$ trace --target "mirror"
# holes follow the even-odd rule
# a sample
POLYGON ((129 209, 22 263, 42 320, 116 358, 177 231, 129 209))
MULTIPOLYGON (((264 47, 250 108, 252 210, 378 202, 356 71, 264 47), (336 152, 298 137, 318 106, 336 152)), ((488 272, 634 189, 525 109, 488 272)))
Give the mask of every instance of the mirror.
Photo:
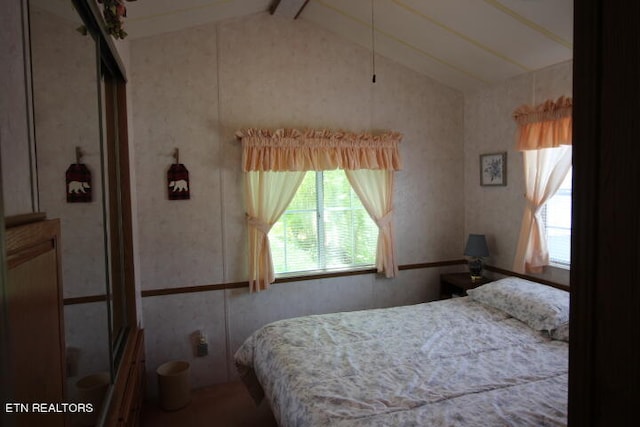
POLYGON ((67 401, 101 400, 114 379, 129 327, 130 312, 125 275, 123 209, 119 141, 119 82, 113 69, 106 65, 104 45, 96 28, 84 23, 70 2, 63 4, 46 0, 28 0, 34 130, 39 210, 46 213, 49 218, 61 218, 61 273, 64 292, 64 314, 67 367, 67 401))
POLYGON ((106 180, 109 188, 107 206, 109 238, 110 282, 108 300, 110 328, 110 343, 112 354, 112 365, 116 364, 122 354, 129 329, 129 305, 127 291, 126 263, 125 256, 125 223, 126 209, 123 205, 123 193, 129 185, 122 183, 121 141, 119 139, 122 110, 119 106, 118 83, 107 66, 103 64, 101 81, 104 140, 106 141, 106 156, 108 166, 106 180))

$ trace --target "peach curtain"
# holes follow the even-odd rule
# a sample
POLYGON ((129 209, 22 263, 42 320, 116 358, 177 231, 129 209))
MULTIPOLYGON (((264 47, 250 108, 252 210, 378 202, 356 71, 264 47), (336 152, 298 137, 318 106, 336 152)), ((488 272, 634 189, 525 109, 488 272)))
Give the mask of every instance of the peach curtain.
POLYGON ((272 130, 264 129, 246 129, 236 133, 237 138, 242 141, 243 153, 242 163, 243 171, 269 170, 276 171, 297 171, 342 169, 346 170, 361 169, 376 169, 399 170, 401 166, 398 146, 401 139, 401 133, 390 132, 374 135, 367 133, 356 133, 339 131, 283 129, 272 130))
POLYGON ((526 202, 514 264, 514 271, 521 273, 541 273, 544 266, 549 264, 549 256, 543 222, 541 216, 541 210, 544 205, 558 190, 571 167, 572 151, 572 146, 562 146, 560 147, 523 151, 526 192, 526 202))
POLYGON ((572 155, 572 103, 571 98, 560 97, 557 101, 549 100, 535 107, 522 106, 514 112, 514 118, 519 126, 517 147, 523 154, 526 194, 526 201, 520 233, 514 261, 514 271, 521 273, 541 273, 544 266, 549 265, 549 256, 544 228, 541 216, 541 210, 544 205, 557 191, 571 167, 572 155))
POLYGON ((352 187, 362 202, 367 211, 379 228, 376 257, 376 267, 379 273, 383 272, 387 278, 395 277, 398 272, 395 253, 394 229, 392 220, 393 192, 393 184, 394 178, 393 171, 385 170, 361 170, 345 170, 346 175, 352 187))
POLYGON ((245 204, 247 208, 247 217, 249 240, 249 283, 251 292, 266 290, 275 279, 275 275, 268 236, 270 229, 286 209, 303 180, 306 172, 302 171, 284 172, 262 171, 250 171, 245 174, 245 204))
POLYGON ((391 221, 391 197, 393 185, 393 171, 401 169, 399 146, 402 135, 393 131, 375 135, 368 133, 356 133, 343 131, 282 129, 252 129, 237 131, 236 136, 242 143, 242 168, 245 173, 245 190, 249 235, 249 278, 251 292, 266 289, 275 279, 268 237, 269 230, 282 214, 294 196, 307 170, 371 170, 386 171, 371 184, 366 179, 361 185, 364 196, 361 200, 380 228, 376 262, 379 271, 384 271, 388 278, 398 273, 395 261, 393 227, 391 221), (374 195, 377 190, 383 194, 374 195))
POLYGON ((524 105, 520 107, 513 113, 514 119, 518 125, 518 132, 517 149, 521 151, 555 147, 572 144, 572 99, 567 97, 560 97, 556 101, 548 100, 537 106, 533 107, 524 105))

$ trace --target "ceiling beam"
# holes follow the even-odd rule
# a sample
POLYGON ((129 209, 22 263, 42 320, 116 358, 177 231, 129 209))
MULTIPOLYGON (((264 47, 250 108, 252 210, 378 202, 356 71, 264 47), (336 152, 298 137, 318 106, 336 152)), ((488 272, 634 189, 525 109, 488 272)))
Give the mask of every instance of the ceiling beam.
POLYGON ((274 0, 270 8, 270 14, 275 15, 281 16, 286 18, 295 19, 299 16, 309 1, 310 0, 274 0))

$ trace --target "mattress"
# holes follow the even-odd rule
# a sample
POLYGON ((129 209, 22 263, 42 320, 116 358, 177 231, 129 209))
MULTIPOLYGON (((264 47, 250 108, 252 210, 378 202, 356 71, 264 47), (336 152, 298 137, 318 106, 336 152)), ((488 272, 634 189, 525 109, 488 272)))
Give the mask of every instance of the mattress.
POLYGON ((235 354, 236 365, 243 379, 255 396, 265 395, 279 426, 562 426, 567 424, 568 370, 568 342, 552 340, 547 332, 535 330, 500 310, 465 297, 409 306, 310 316, 278 321, 265 326, 250 336, 235 354))

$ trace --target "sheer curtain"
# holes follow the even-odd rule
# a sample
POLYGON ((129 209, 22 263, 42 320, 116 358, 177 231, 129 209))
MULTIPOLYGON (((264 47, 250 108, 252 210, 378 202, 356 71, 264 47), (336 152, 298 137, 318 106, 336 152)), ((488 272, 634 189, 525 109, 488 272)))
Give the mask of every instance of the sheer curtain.
POLYGON ((346 171, 363 170, 373 170, 372 179, 358 172, 352 182, 357 182, 364 196, 360 196, 365 206, 380 228, 376 264, 379 272, 384 272, 387 277, 394 277, 397 272, 392 221, 392 207, 393 172, 401 167, 398 145, 402 137, 398 132, 388 132, 375 135, 367 133, 358 133, 324 130, 270 129, 248 129, 236 132, 237 138, 241 141, 243 150, 242 167, 245 174, 245 193, 249 238, 249 279, 251 292, 266 289, 275 279, 268 237, 268 232, 285 210, 294 196, 308 170, 323 170, 342 169, 346 171))
POLYGON ((536 107, 522 106, 514 113, 514 117, 519 126, 518 149, 523 152, 526 193, 526 201, 513 269, 520 273, 541 273, 544 266, 550 263, 544 227, 541 216, 541 208, 558 190, 571 167, 572 155, 572 125, 571 121, 572 103, 571 98, 560 97, 557 101, 548 100, 536 107))
POLYGON ((571 146, 561 146, 561 147, 532 150, 523 152, 527 201, 524 212, 514 265, 514 271, 522 273, 540 273, 545 265, 549 265, 549 256, 544 226, 541 216, 541 209, 544 205, 558 190, 571 167, 572 151, 571 146))
POLYGON ((360 199, 365 208, 377 225, 379 229, 376 258, 376 267, 379 273, 384 273, 387 278, 395 277, 399 273, 395 255, 395 236, 392 218, 393 210, 393 188, 394 178, 393 171, 385 170, 373 170, 359 169, 357 170, 345 170, 346 175, 352 187, 360 199))
POLYGON ((305 171, 250 171, 245 173, 245 203, 247 211, 247 217, 249 241, 249 283, 251 292, 265 290, 275 279, 274 271, 268 234, 272 226, 280 217, 290 203, 303 180, 306 173, 305 171))

